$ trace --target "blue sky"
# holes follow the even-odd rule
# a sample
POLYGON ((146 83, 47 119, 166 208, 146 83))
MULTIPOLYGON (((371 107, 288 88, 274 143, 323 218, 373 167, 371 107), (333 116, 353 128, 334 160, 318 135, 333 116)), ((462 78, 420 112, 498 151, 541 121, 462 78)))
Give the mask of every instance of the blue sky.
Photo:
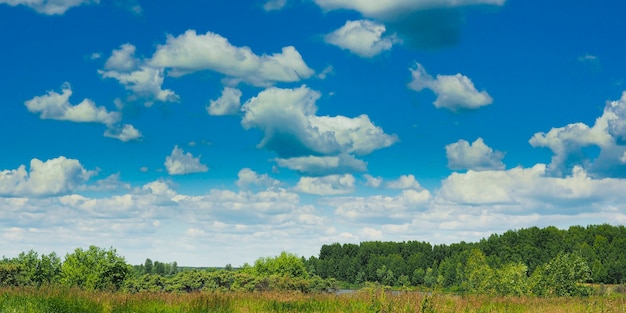
POLYGON ((615 1, 398 0, 394 1, 344 0, 192 1, 88 0, 0 0, 0 59, 2 95, 0 133, 0 242, 7 257, 28 250, 62 253, 91 245, 114 247, 133 264, 148 258, 188 265, 208 266, 239 265, 286 250, 306 257, 317 254, 322 244, 383 240, 416 240, 440 243, 478 240, 491 234, 524 227, 554 225, 560 227, 601 223, 622 224, 626 223, 626 65, 623 37, 625 2, 615 1))

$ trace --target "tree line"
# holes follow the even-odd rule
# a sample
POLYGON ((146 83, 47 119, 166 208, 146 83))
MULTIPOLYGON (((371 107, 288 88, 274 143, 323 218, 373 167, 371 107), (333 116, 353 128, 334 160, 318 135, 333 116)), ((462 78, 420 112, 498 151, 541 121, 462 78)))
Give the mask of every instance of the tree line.
POLYGON ((533 294, 578 295, 588 292, 580 283, 623 284, 626 278, 626 227, 605 225, 573 226, 564 231, 552 226, 543 228, 534 227, 508 231, 500 235, 494 234, 477 242, 433 245, 427 242, 410 241, 400 242, 363 242, 359 244, 342 244, 336 243, 322 246, 318 257, 311 257, 305 261, 308 270, 324 278, 332 278, 354 284, 373 282, 391 286, 438 286, 459 291, 511 294, 533 294))
POLYGON ((181 268, 174 262, 167 263, 147 259, 143 264, 131 266, 112 248, 107 249, 91 246, 87 249, 79 248, 65 256, 63 261, 54 253, 39 255, 36 251, 23 252, 14 258, 3 258, 0 262, 0 286, 35 287, 55 285, 90 290, 100 290, 134 292, 184 292, 207 291, 251 291, 296 290, 303 292, 326 291, 336 288, 336 281, 332 279, 323 279, 317 275, 310 274, 304 264, 304 259, 292 254, 285 252, 275 257, 261 257, 252 265, 245 264, 242 268, 236 269, 229 265, 222 269, 212 268, 181 268))
POLYGON ((54 253, 39 255, 36 251, 23 252, 14 258, 3 258, 0 262, 0 286, 28 286, 59 285, 94 290, 110 290, 134 292, 186 292, 206 290, 233 290, 256 291, 273 290, 326 291, 336 289, 338 283, 357 285, 372 283, 386 286, 444 288, 452 291, 507 295, 571 296, 590 294, 588 283, 623 284, 626 279, 626 232, 625 226, 614 226, 606 225, 575 226, 562 230, 552 227, 541 228, 535 227, 494 234, 477 242, 434 245, 420 241, 389 242, 371 241, 358 244, 344 244, 336 243, 322 246, 319 255, 307 259, 286 252, 274 257, 263 257, 238 269, 228 265, 222 269, 210 268, 199 269, 179 267, 177 262, 161 262, 148 259, 142 264, 131 266, 113 248, 105 249, 93 246, 86 249, 79 248, 65 256, 63 261, 54 253))

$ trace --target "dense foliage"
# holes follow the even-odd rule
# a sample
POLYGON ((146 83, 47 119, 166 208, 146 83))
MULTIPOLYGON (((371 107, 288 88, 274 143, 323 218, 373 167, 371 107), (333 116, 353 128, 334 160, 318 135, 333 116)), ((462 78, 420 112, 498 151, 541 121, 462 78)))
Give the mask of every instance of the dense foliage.
POLYGON ((555 227, 540 228, 536 227, 508 231, 500 235, 495 234, 476 243, 459 243, 448 245, 432 245, 426 242, 363 242, 359 244, 334 244, 322 246, 319 257, 311 257, 306 262, 308 270, 324 278, 331 277, 351 283, 375 282, 391 286, 424 285, 430 287, 439 286, 456 290, 482 293, 554 295, 583 295, 589 292, 588 288, 581 287, 580 283, 588 282, 608 284, 622 284, 626 279, 626 231, 625 226, 593 225, 588 227, 574 226, 566 230, 560 230, 555 227))
POLYGON ((595 225, 586 227, 575 226, 563 231, 554 227, 522 229, 492 236, 475 243, 459 243, 448 245, 432 245, 426 242, 363 242, 359 244, 334 244, 322 246, 319 256, 307 259, 285 252, 275 257, 261 257, 254 264, 235 269, 229 265, 221 269, 206 269, 180 268, 176 262, 166 263, 147 259, 143 264, 131 266, 113 248, 105 249, 92 246, 85 250, 79 248, 65 256, 63 262, 56 254, 40 255, 33 251, 25 252, 12 259, 5 258, 0 261, 0 286, 40 287, 46 285, 57 285, 88 290, 104 290, 134 292, 250 291, 294 290, 302 292, 335 290, 338 281, 348 284, 364 285, 368 283, 390 286, 407 287, 411 286, 438 287, 461 292, 495 295, 582 296, 592 293, 588 283, 623 284, 626 276, 626 230, 623 226, 595 225))
POLYGON ((63 262, 54 253, 40 256, 34 251, 22 253, 16 258, 10 259, 4 258, 0 263, 0 286, 39 287, 43 285, 60 285, 68 287, 76 287, 87 290, 103 290, 137 292, 183 292, 206 291, 252 291, 295 290, 303 292, 324 291, 335 289, 335 279, 323 279, 316 275, 311 275, 307 272, 303 259, 285 252, 276 257, 259 258, 253 266, 246 265, 241 269, 234 270, 231 266, 220 269, 180 269, 176 262, 166 263, 148 259, 141 265, 131 266, 111 248, 107 250, 92 246, 88 250, 77 249, 72 253, 66 255, 63 262))

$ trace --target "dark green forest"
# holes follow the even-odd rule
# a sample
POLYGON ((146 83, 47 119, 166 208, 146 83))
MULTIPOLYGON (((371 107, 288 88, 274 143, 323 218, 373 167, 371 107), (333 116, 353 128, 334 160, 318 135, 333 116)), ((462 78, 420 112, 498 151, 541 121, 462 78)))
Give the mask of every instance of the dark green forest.
POLYGON ((462 242, 448 245, 432 245, 427 242, 410 241, 406 242, 363 242, 359 244, 334 244, 322 246, 319 257, 311 257, 306 262, 309 271, 323 278, 332 278, 351 283, 375 282, 393 286, 407 286, 424 285, 430 287, 438 286, 464 291, 512 294, 529 293, 540 294, 544 293, 569 294, 577 291, 543 290, 554 284, 551 280, 566 280, 582 283, 611 284, 623 284, 626 278, 626 227, 605 225, 573 226, 566 230, 551 227, 541 228, 536 227, 508 231, 502 234, 494 234, 475 243, 462 242), (519 288, 517 292, 509 288, 519 288))
POLYGON ((180 267, 177 262, 163 262, 147 259, 143 264, 129 265, 113 248, 105 249, 92 246, 84 250, 79 248, 65 256, 63 261, 55 253, 40 255, 34 251, 24 252, 14 258, 3 257, 0 261, 0 286, 26 286, 59 285, 84 289, 135 292, 187 292, 207 290, 236 291, 296 290, 304 292, 332 291, 340 286, 349 286, 353 288, 370 284, 400 288, 439 288, 455 292, 503 295, 584 296, 592 293, 591 284, 623 285, 626 278, 626 227, 606 225, 574 226, 564 230, 553 227, 512 230, 485 238, 478 242, 434 245, 427 242, 412 241, 402 242, 363 242, 359 244, 344 244, 336 243, 322 246, 319 255, 306 258, 284 252, 274 257, 263 257, 238 269, 228 265, 222 268, 192 268, 180 267))

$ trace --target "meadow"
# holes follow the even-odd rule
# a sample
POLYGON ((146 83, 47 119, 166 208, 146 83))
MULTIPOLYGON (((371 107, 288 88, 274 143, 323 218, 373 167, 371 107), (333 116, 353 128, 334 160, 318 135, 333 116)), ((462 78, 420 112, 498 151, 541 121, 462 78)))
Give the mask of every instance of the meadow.
POLYGON ((14 287, 0 289, 0 313, 118 313, 163 313, 252 312, 296 312, 300 313, 313 312, 421 312, 425 313, 446 312, 534 312, 538 313, 575 312, 626 312, 626 298, 622 295, 584 297, 586 298, 564 297, 545 298, 524 296, 520 297, 499 297, 475 295, 458 295, 445 293, 391 292, 380 289, 366 289, 353 293, 339 295, 327 293, 275 292, 204 292, 182 293, 132 293, 97 291, 88 291, 74 288, 56 287, 14 287))

